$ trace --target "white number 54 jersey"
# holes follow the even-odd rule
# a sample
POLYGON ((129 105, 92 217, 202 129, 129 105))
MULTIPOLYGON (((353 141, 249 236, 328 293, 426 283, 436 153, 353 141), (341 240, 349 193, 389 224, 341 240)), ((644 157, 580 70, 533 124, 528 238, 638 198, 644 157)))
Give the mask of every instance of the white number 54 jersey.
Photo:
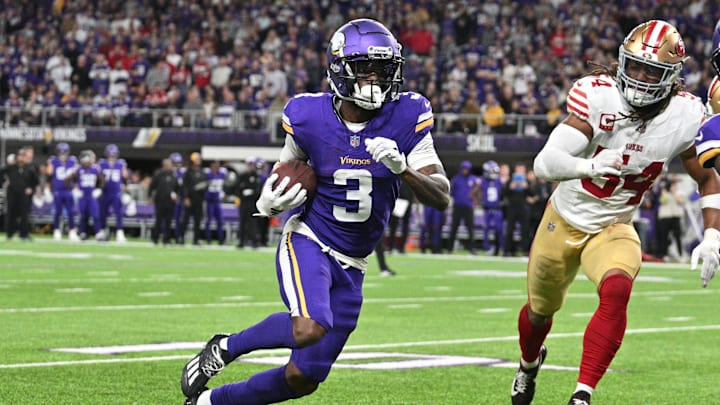
POLYGON ((675 156, 693 146, 695 134, 705 118, 704 107, 700 99, 688 93, 681 92, 674 96, 666 108, 643 127, 640 120, 631 118, 633 112, 617 88, 615 80, 607 75, 585 77, 575 82, 568 94, 567 101, 568 112, 587 122, 593 128, 593 137, 581 157, 590 158, 605 148, 623 149, 623 165, 620 176, 605 176, 601 178, 574 179, 561 182, 550 199, 554 207, 567 222, 577 229, 587 233, 597 233, 613 223, 630 223, 634 212, 646 192, 662 172, 665 164, 675 156))

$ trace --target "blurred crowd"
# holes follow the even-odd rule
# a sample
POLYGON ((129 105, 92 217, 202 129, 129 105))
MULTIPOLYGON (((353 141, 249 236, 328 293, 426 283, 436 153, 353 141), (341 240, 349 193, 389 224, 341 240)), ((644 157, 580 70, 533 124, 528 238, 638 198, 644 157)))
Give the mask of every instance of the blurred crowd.
POLYGON ((438 124, 447 132, 475 133, 480 123, 496 133, 517 131, 514 114, 542 115, 546 118, 522 130, 528 134, 545 133, 563 116, 564 97, 573 79, 593 68, 587 62, 607 65, 614 61, 623 35, 642 20, 662 17, 680 29, 690 58, 685 67, 685 87, 704 98, 711 71, 708 65, 712 29, 720 14, 720 3, 700 0, 682 3, 657 0, 582 1, 542 0, 437 1, 433 0, 325 1, 310 0, 188 1, 173 0, 85 1, 42 0, 29 2, 0 0, 0 97, 2 106, 19 108, 6 113, 4 120, 12 124, 39 125, 42 106, 54 111, 45 119, 47 126, 76 123, 78 109, 90 117, 84 125, 150 126, 149 110, 158 109, 182 110, 162 115, 157 125, 226 128, 235 125, 234 111, 250 111, 242 120, 244 129, 264 128, 268 113, 281 110, 289 97, 302 92, 326 91, 325 48, 331 33, 350 18, 372 17, 389 26, 403 44, 405 87, 424 94, 431 100, 436 113, 446 113, 438 124), (199 113, 190 117, 182 112, 193 110, 199 113))

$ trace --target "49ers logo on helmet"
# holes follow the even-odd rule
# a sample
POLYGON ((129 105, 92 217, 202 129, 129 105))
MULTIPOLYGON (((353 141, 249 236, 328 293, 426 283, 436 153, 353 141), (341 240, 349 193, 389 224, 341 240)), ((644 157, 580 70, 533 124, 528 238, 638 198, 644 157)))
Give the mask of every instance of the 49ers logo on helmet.
POLYGON ((676 45, 676 52, 678 56, 683 57, 684 57, 686 52, 685 49, 684 40, 683 42, 682 38, 679 38, 678 42, 676 45))

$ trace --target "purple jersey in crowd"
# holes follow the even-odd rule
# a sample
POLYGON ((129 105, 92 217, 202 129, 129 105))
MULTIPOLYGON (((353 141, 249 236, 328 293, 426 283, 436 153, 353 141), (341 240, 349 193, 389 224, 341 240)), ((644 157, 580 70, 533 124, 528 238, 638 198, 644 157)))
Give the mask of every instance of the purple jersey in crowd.
POLYGON ((123 180, 123 173, 127 165, 125 159, 118 159, 111 163, 108 159, 101 159, 98 164, 100 167, 105 178, 105 185, 103 190, 103 194, 112 195, 118 195, 122 192, 123 180))
POLYGON ((473 207, 473 202, 471 196, 472 191, 479 183, 479 179, 475 176, 471 174, 466 175, 458 174, 452 178, 451 185, 451 193, 453 200, 453 204, 456 206, 473 207))
POLYGON ((52 183, 52 190, 55 192, 71 191, 72 187, 68 188, 65 183, 66 177, 72 174, 78 167, 78 162, 75 156, 70 156, 63 162, 58 156, 51 156, 49 160, 53 168, 52 183))
POLYGON ((502 182, 498 179, 483 178, 481 181, 482 197, 482 202, 483 208, 490 209, 499 209, 502 201, 502 182))
POLYGON ((365 257, 370 254, 381 237, 399 193, 400 179, 380 162, 375 162, 365 148, 365 140, 379 136, 392 139, 397 143, 399 150, 407 156, 421 139, 433 128, 430 102, 417 93, 403 93, 397 102, 385 104, 379 114, 367 123, 367 127, 356 133, 351 132, 336 115, 332 104, 332 94, 307 94, 294 97, 286 106, 283 126, 292 136, 297 146, 306 154, 317 175, 316 197, 303 213, 303 221, 331 248, 352 257, 365 257), (422 115, 427 115, 428 119, 418 124, 418 118, 422 115))

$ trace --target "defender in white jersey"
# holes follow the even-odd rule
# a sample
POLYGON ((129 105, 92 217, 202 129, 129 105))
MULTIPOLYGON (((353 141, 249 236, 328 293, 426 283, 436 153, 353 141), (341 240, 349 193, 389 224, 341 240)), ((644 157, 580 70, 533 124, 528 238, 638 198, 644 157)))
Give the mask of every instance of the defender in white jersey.
MULTIPOLYGON (((714 171, 704 168, 698 163, 693 142, 695 135, 705 116, 701 99, 679 90, 679 76, 686 58, 683 42, 677 30, 667 22, 654 20, 639 25, 625 39, 619 50, 619 61, 616 66, 599 70, 576 81, 567 96, 568 117, 551 134, 545 146, 535 159, 534 168, 538 177, 561 182, 553 194, 535 236, 528 264, 528 302, 520 312, 518 326, 522 358, 512 388, 512 404, 529 404, 534 397, 536 375, 547 353, 543 342, 551 327, 553 314, 560 309, 570 285, 580 267, 597 287, 600 303, 585 332, 582 359, 577 387, 568 404, 575 405, 589 404, 593 390, 606 371, 621 343, 626 325, 626 313, 633 282, 639 271, 641 262, 640 241, 631 223, 633 213, 668 161, 678 154, 686 170, 697 182, 706 202, 720 194, 720 178, 714 171)), ((720 262, 720 231, 720 204, 709 203, 704 208, 705 238, 693 253, 695 260, 703 259, 703 274, 707 281, 720 262)))

